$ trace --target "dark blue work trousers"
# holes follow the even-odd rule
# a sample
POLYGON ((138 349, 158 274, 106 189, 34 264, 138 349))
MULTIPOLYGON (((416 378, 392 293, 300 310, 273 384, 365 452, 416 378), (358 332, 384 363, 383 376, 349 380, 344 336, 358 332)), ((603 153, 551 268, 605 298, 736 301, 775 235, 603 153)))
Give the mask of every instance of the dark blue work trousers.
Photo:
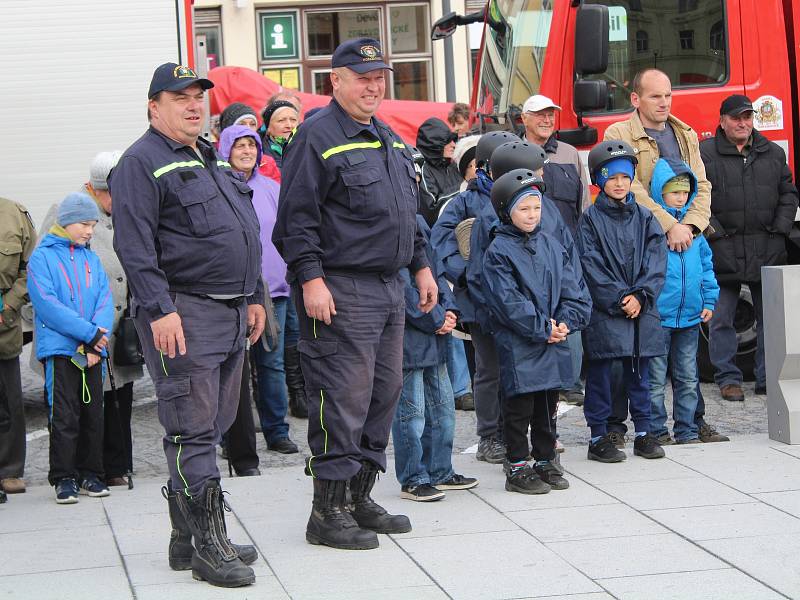
POLYGON ((300 332, 298 347, 308 400, 309 423, 308 441, 312 456, 306 461, 306 471, 310 476, 330 480, 347 480, 360 470, 363 462, 369 461, 386 471, 385 451, 403 382, 404 288, 399 275, 382 276, 375 274, 327 272, 324 281, 333 297, 336 311, 329 326, 306 315, 301 288, 295 283, 292 296, 296 302, 300 332))
MULTIPOLYGON (((586 388, 584 404, 584 412, 587 423, 591 430, 592 437, 603 436, 607 434, 607 423, 612 409, 611 381, 612 359, 588 360, 586 380, 586 388)), ((625 357, 620 360, 622 365, 623 377, 631 416, 636 432, 649 432, 651 411, 649 384, 649 358, 641 357, 636 359, 625 357)))
POLYGON ((246 305, 233 306, 229 303, 200 296, 179 293, 171 294, 181 321, 186 344, 186 355, 171 358, 155 349, 150 323, 143 311, 137 312, 135 322, 148 370, 154 382, 158 403, 159 420, 165 431, 163 443, 173 488, 197 496, 208 480, 220 478, 216 460, 216 446, 220 443, 222 434, 229 429, 237 413, 247 326, 246 305))

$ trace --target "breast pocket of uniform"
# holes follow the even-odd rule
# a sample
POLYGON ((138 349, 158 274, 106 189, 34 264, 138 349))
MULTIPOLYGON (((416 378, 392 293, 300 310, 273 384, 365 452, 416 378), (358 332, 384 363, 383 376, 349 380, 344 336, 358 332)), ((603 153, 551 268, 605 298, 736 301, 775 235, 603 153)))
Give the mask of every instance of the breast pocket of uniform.
POLYGON ((380 169, 375 166, 365 166, 355 169, 349 169, 341 172, 342 180, 347 190, 348 195, 349 207, 355 218, 368 219, 388 215, 387 197, 384 188, 380 185, 381 179, 380 169))
POLYGON ((214 186, 202 183, 190 183, 179 188, 175 193, 179 202, 186 212, 191 232, 194 236, 205 237, 225 232, 231 229, 231 219, 226 217, 226 213, 230 212, 225 199, 214 186))
POLYGON ((0 240, 0 272, 9 273, 17 273, 22 257, 22 243, 18 237, 10 237, 9 238, 0 240))

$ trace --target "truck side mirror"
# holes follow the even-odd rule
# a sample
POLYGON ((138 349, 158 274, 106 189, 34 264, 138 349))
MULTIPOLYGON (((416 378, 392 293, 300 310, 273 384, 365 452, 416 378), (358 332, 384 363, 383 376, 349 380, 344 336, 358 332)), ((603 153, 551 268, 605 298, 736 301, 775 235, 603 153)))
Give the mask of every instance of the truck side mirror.
POLYGON ((604 81, 579 79, 574 83, 573 96, 573 106, 577 114, 604 109, 607 105, 608 97, 607 83, 604 81))
POLYGON ((450 12, 434 22, 431 33, 431 39, 435 41, 448 38, 457 30, 459 16, 454 12, 450 12))
POLYGON ((576 17, 575 34, 575 71, 579 76, 603 73, 607 70, 609 51, 609 14, 607 5, 583 4, 578 10, 576 17))

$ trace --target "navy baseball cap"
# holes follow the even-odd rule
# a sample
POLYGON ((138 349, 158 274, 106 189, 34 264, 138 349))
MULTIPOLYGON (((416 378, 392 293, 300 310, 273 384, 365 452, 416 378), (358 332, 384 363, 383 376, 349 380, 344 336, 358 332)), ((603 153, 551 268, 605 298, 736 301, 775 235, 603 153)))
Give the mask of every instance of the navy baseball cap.
POLYGON ((747 111, 754 111, 754 109, 751 101, 747 96, 735 94, 726 98, 722 103, 720 109, 720 115, 736 116, 747 111))
POLYGON ((360 74, 379 69, 386 69, 393 70, 384 61, 379 41, 371 38, 359 38, 346 41, 337 47, 332 56, 331 68, 346 67, 360 74))
POLYGON ((169 62, 163 64, 155 69, 148 92, 148 98, 151 98, 158 93, 164 91, 170 91, 174 92, 182 90, 194 84, 199 84, 205 90, 213 88, 214 84, 210 80, 198 77, 194 71, 188 67, 169 62))

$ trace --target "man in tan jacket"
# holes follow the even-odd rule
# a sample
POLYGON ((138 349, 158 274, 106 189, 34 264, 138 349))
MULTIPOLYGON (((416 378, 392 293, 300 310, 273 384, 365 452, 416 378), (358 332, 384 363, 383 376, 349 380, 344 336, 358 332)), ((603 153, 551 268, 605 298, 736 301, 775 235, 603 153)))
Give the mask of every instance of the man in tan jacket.
POLYGON ((670 80, 666 74, 656 69, 647 69, 634 76, 631 103, 636 109, 627 120, 613 124, 605 131, 604 140, 621 140, 628 143, 636 150, 638 157, 636 176, 631 188, 638 202, 653 212, 666 234, 670 250, 682 251, 690 246, 693 239, 708 227, 710 215, 710 196, 711 186, 707 179, 704 165, 700 156, 698 136, 691 127, 670 114, 672 96, 670 80), (689 165, 698 181, 697 195, 681 224, 650 198, 648 191, 654 166, 660 157, 682 160, 689 165))
MULTIPOLYGON (((605 132, 604 140, 621 140, 628 143, 636 150, 638 158, 636 177, 631 187, 637 202, 652 211, 665 232, 669 249, 676 251, 683 251, 690 247, 695 237, 702 234, 709 227, 711 188, 700 154, 698 136, 690 126, 670 114, 672 97, 671 83, 668 76, 660 70, 651 68, 641 71, 634 77, 630 103, 636 109, 627 120, 613 124, 605 132), (651 198, 648 193, 655 164, 661 157, 684 161, 689 165, 698 181, 698 192, 683 221, 679 223, 651 198)), ((698 393, 698 405, 695 416, 700 438, 703 442, 717 442, 728 441, 727 437, 718 433, 716 429, 704 421, 705 407, 702 394, 698 393)), ((608 431, 618 432, 623 445, 627 410, 625 398, 615 397, 608 431)))

